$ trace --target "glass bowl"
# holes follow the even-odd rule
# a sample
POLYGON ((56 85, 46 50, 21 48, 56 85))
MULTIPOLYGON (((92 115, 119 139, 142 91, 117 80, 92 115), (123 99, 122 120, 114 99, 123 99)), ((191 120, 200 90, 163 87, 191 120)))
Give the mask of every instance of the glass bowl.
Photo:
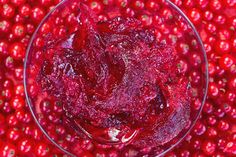
POLYGON ((169 0, 159 1, 154 5, 145 1, 145 6, 137 5, 145 9, 132 9, 133 6, 131 1, 118 1, 124 3, 119 3, 111 1, 97 1, 100 3, 91 3, 85 0, 83 2, 93 9, 95 13, 99 15, 97 20, 102 21, 114 18, 117 16, 123 16, 128 17, 133 16, 141 20, 143 24, 154 28, 157 40, 161 43, 165 43, 174 47, 179 56, 178 69, 188 80, 189 84, 188 88, 191 99, 189 103, 187 117, 189 118, 184 122, 181 130, 177 132, 172 132, 170 128, 168 132, 159 136, 165 138, 169 136, 171 138, 160 145, 153 147, 149 145, 145 146, 141 149, 133 146, 132 141, 128 143, 104 143, 97 140, 81 126, 74 124, 65 117, 64 106, 57 98, 42 90, 39 84, 37 76, 40 71, 40 66, 45 59, 45 56, 53 56, 54 50, 49 48, 54 44, 78 29, 78 24, 73 21, 80 12, 79 5, 82 0, 64 0, 48 13, 39 25, 32 37, 28 47, 24 67, 24 84, 26 97, 29 108, 37 124, 46 137, 58 148, 63 152, 71 156, 82 156, 84 152, 91 155, 95 154, 99 150, 104 150, 108 153, 116 150, 120 156, 135 156, 148 155, 159 156, 163 155, 181 142, 181 141, 189 132, 193 127, 199 116, 206 98, 208 83, 208 68, 207 59, 203 44, 199 35, 193 24, 179 8, 169 0), (41 110, 43 105, 44 111, 41 110))

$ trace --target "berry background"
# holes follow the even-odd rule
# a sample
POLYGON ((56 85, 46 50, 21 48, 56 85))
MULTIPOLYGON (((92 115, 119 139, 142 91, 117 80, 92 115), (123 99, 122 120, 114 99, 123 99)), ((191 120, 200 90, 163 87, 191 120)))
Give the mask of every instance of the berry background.
MULTIPOLYGON (((183 10, 195 25, 202 38, 208 56, 210 81, 208 95, 201 117, 194 128, 181 144, 165 156, 170 157, 203 157, 207 156, 216 157, 230 157, 236 156, 236 0, 171 0, 183 10)), ((25 100, 23 82, 23 62, 27 45, 32 34, 41 20, 52 7, 59 3, 60 0, 0 0, 0 157, 16 156, 33 157, 41 156, 52 157, 60 157, 65 156, 44 137, 31 116, 25 100)), ((125 4, 128 0, 89 0, 95 5, 91 5, 92 9, 97 12, 104 3, 109 3, 113 1, 120 4, 125 4)), ((144 5, 154 6, 160 0, 148 0, 145 4, 143 0, 132 0, 133 5, 131 9, 142 9, 144 5)), ((88 157, 92 156, 101 157, 111 156, 115 157, 115 152, 108 152, 100 150, 93 154, 88 153, 84 155, 88 157)))

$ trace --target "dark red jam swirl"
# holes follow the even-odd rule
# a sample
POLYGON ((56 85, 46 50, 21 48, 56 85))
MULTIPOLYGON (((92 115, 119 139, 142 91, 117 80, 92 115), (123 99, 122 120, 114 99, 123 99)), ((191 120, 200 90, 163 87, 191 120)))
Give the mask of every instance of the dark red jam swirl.
POLYGON ((175 49, 170 45, 158 42, 154 32, 151 27, 144 27, 140 21, 134 18, 117 17, 104 22, 97 22, 96 17, 89 12, 84 6, 81 6, 81 14, 77 16, 79 28, 78 30, 70 34, 65 38, 56 42, 49 47, 54 50, 53 56, 47 57, 41 65, 41 70, 37 76, 43 90, 54 96, 62 101, 64 105, 64 111, 68 118, 73 119, 92 132, 98 128, 105 130, 111 128, 115 128, 120 131, 126 130, 139 130, 136 139, 132 142, 137 145, 150 144, 154 146, 162 144, 167 142, 178 134, 187 123, 189 112, 189 98, 187 88, 188 83, 187 79, 178 72, 178 57, 175 49))

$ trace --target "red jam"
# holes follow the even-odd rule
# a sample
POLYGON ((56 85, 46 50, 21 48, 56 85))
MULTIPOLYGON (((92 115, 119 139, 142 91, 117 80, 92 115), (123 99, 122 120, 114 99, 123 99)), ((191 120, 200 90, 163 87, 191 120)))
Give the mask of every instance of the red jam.
POLYGON ((145 145, 157 146, 166 143, 175 137, 187 124, 190 112, 190 101, 188 89, 188 80, 178 71, 178 56, 174 47, 166 43, 158 42, 156 35, 151 27, 143 26, 142 22, 134 18, 128 17, 118 17, 102 22, 97 22, 97 17, 88 10, 86 6, 81 5, 77 19, 79 28, 64 38, 51 43, 47 47, 54 51, 53 55, 46 56, 41 66, 41 70, 38 74, 37 79, 43 90, 63 102, 65 115, 73 125, 77 125, 83 128, 94 138, 98 137, 113 142, 120 141, 127 142, 121 138, 128 138, 135 133, 135 135, 132 139, 132 144, 138 147, 145 145))

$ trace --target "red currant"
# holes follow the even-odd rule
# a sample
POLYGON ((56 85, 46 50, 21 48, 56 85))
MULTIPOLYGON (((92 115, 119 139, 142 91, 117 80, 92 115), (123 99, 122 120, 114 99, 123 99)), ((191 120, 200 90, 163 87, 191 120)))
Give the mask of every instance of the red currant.
POLYGON ((35 147, 35 154, 40 157, 48 156, 50 152, 50 149, 48 145, 44 143, 38 143, 35 147))
POLYGON ((210 141, 205 141, 202 146, 202 150, 203 150, 205 154, 210 155, 211 155, 215 152, 216 148, 216 144, 214 142, 210 141))
POLYGON ((31 9, 30 5, 26 4, 25 4, 21 6, 20 6, 19 10, 19 14, 23 17, 28 18, 29 17, 31 13, 31 9))
POLYGON ((198 8, 194 8, 190 10, 187 15, 188 15, 188 16, 193 23, 196 24, 200 22, 202 17, 200 10, 196 9, 198 8))
POLYGON ((1 146, 0 147, 0 156, 3 157, 12 157, 16 156, 16 150, 17 152, 16 146, 10 143, 6 142, 4 144, 3 142, 1 146))
POLYGON ((0 32, 3 33, 8 33, 10 31, 11 27, 11 23, 9 21, 5 20, 1 21, 0 22, 0 32))
POLYGON ((229 53, 229 52, 231 48, 231 46, 229 42, 227 41, 225 41, 221 40, 217 42, 215 46, 215 49, 218 54, 222 54, 229 53))
POLYGON ((15 24, 14 26, 13 24, 12 31, 13 35, 20 38, 24 37, 26 33, 26 29, 24 25, 20 24, 15 24))
POLYGON ((0 15, 1 13, 2 17, 7 18, 9 19, 13 17, 15 13, 15 9, 12 5, 8 4, 3 4, 0 9, 1 10, 0 15))
POLYGON ((33 147, 33 145, 32 147, 33 143, 30 139, 24 138, 25 139, 21 139, 18 143, 18 150, 23 154, 29 153, 32 149, 33 147))
POLYGON ((228 54, 223 55, 220 59, 219 62, 220 67, 225 70, 229 70, 231 67, 231 66, 235 64, 235 59, 232 55, 228 54))
POLYGON ((17 42, 15 43, 14 43, 10 46, 9 51, 10 55, 15 59, 23 59, 25 56, 25 46, 22 44, 18 42, 17 42))
POLYGON ((31 17, 33 21, 34 19, 35 23, 38 23, 44 18, 45 14, 45 13, 44 9, 43 9, 39 7, 36 7, 32 9, 31 17))

